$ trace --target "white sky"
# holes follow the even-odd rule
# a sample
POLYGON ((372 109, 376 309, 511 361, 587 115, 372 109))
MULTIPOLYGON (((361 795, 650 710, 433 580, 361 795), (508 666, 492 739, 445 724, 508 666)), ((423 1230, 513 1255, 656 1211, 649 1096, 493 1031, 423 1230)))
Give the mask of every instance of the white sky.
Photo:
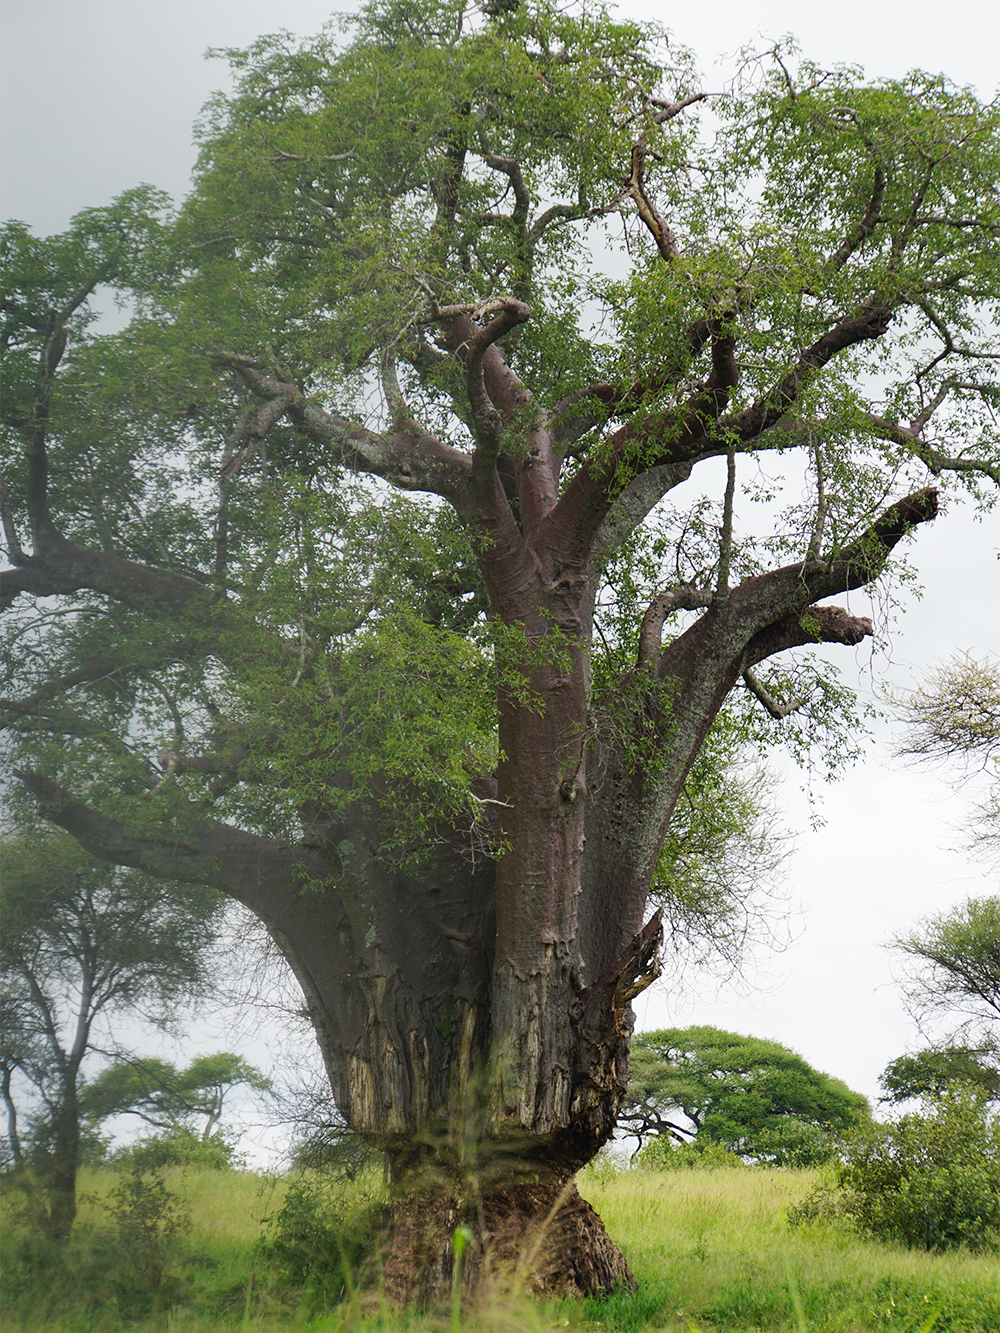
MULTIPOLYGON (((638 1001, 639 1026, 708 1023, 782 1041, 858 1090, 875 1097, 880 1069, 917 1037, 893 983, 890 959, 879 946, 889 935, 968 896, 997 888, 956 849, 966 801, 949 795, 947 776, 909 772, 887 758, 890 728, 882 725, 867 761, 823 796, 824 829, 810 834, 807 810, 794 781, 786 788, 791 824, 801 832, 789 869, 791 897, 800 907, 800 938, 787 952, 763 963, 765 988, 742 998, 716 999, 711 987, 688 984, 674 993, 658 987, 638 1001)), ((318 31, 331 11, 316 0, 180 0, 150 6, 134 0, 0 0, 2 47, 0 51, 0 216, 23 219, 42 234, 63 229, 76 210, 105 203, 128 187, 147 181, 180 198, 195 160, 190 128, 208 94, 227 83, 227 66, 201 58, 209 46, 242 46, 279 26, 305 37, 318 31)), ((730 67, 720 57, 750 42, 762 45, 793 31, 806 55, 821 64, 859 62, 870 76, 897 76, 914 67, 940 72, 990 98, 1000 83, 1000 9, 993 0, 954 0, 946 6, 928 1, 841 0, 839 4, 804 6, 796 0, 668 6, 633 0, 620 13, 666 20, 678 41, 695 48, 709 89, 723 88, 730 67)), ((981 525, 955 511, 921 533, 912 551, 926 590, 873 651, 870 643, 837 659, 846 679, 870 696, 884 680, 905 687, 957 650, 1000 655, 1000 525, 995 514, 981 525)), ((262 1067, 272 1064, 269 1041, 241 1048, 262 1067)), ((209 1050, 228 1044, 224 1033, 201 1034, 209 1050)), ((854 597, 853 608, 865 614, 864 598, 854 597)))

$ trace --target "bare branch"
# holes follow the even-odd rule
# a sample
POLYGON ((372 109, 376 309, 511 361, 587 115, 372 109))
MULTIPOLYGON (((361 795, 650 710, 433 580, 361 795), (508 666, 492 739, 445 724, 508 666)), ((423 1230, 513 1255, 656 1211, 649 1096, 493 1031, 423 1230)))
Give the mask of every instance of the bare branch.
POLYGON ((731 447, 727 455, 727 480, 724 497, 722 526, 720 531, 718 573, 713 601, 718 604, 724 602, 728 596, 732 549, 734 494, 736 487, 736 451, 731 447))
POLYGON ((751 668, 747 668, 743 673, 742 678, 747 688, 762 705, 773 719, 780 720, 801 709, 808 702, 808 696, 795 696, 790 700, 784 703, 779 703, 763 686, 751 668))
POLYGON ((821 450, 811 446, 811 452, 816 475, 816 513, 807 549, 807 560, 815 560, 819 559, 825 532, 828 509, 828 501, 825 480, 825 472, 821 450))
POLYGON ((687 585, 670 591, 657 594, 645 612, 640 630, 637 662, 640 666, 658 661, 662 648, 662 630, 666 619, 677 610, 693 610, 706 608, 711 604, 712 594, 709 590, 687 585))

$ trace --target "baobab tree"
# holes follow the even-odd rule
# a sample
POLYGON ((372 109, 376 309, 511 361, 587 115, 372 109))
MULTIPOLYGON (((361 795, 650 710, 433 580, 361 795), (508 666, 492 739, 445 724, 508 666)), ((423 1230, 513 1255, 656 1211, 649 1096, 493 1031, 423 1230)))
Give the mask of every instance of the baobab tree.
POLYGON ((998 482, 996 352, 988 320, 998 287, 997 111, 935 76, 866 83, 856 70, 822 71, 779 49, 748 58, 742 81, 713 100, 658 28, 533 2, 483 15, 456 0, 375 4, 305 45, 272 36, 231 55, 237 86, 207 108, 194 191, 174 218, 148 189, 79 216, 68 235, 41 241, 9 228, 12 285, 3 307, 8 358, 5 600, 18 630, 4 720, 17 739, 20 779, 48 817, 108 860, 220 889, 261 917, 301 982, 340 1113, 391 1161, 394 1207, 383 1285, 400 1300, 429 1301, 451 1290, 455 1225, 473 1226, 463 1282, 530 1246, 540 1288, 592 1293, 632 1279, 625 1261, 571 1181, 612 1133, 626 1082, 632 999, 656 977, 664 911, 683 920, 684 884, 662 860, 699 790, 699 765, 749 722, 746 704, 805 746, 843 728, 843 697, 812 648, 863 644, 873 622, 832 599, 891 576, 894 553, 938 513, 943 487, 976 495, 998 482), (137 315, 124 335, 87 332, 89 296, 103 283, 132 295, 137 315), (763 497, 770 532, 746 524, 749 504, 763 497), (20 610, 34 598, 45 624, 33 630, 20 610))

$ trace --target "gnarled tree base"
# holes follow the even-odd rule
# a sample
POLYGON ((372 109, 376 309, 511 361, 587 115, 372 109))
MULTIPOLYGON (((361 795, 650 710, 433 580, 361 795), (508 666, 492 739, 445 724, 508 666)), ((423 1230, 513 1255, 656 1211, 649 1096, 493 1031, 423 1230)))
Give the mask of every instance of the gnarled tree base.
POLYGON ((464 1201, 448 1190, 418 1190, 397 1198, 385 1240, 382 1289, 389 1302, 425 1310, 451 1301, 457 1280, 465 1304, 473 1304, 491 1291, 517 1289, 533 1295, 576 1296, 600 1295, 622 1287, 635 1291, 636 1283, 624 1256, 610 1238, 600 1218, 570 1180, 560 1185, 551 1181, 512 1184, 476 1192, 464 1201), (455 1245, 457 1228, 465 1227, 464 1244, 455 1245))

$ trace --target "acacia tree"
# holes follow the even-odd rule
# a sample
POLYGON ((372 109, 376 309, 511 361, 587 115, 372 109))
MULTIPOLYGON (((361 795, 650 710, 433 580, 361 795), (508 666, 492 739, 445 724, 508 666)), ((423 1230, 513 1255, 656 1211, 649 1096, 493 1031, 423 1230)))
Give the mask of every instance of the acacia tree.
POLYGON ((35 835, 3 843, 4 883, 0 953, 0 1062, 10 1150, 14 1167, 25 1169, 32 1214, 44 1236, 61 1245, 68 1240, 76 1213, 76 1179, 81 1157, 81 1096, 85 1063, 113 1034, 107 1026, 135 1014, 161 1022, 176 1014, 179 1007, 210 987, 206 950, 215 937, 220 899, 209 891, 181 885, 170 895, 158 881, 137 871, 116 869, 86 856, 79 846, 63 834, 35 835), (28 1134, 19 1130, 19 1111, 27 1115, 28 1134))
POLYGON ((260 1093, 272 1091, 271 1080, 242 1057, 229 1051, 197 1057, 183 1070, 160 1058, 131 1059, 110 1065, 89 1082, 81 1099, 81 1110, 88 1120, 98 1124, 115 1115, 134 1114, 158 1129, 192 1128, 197 1117, 205 1117, 200 1127, 200 1140, 205 1143, 218 1130, 228 1093, 242 1085, 260 1093))
POLYGON ((618 1124, 641 1141, 656 1137, 679 1142, 713 1142, 738 1155, 781 1164, 807 1165, 832 1154, 831 1139, 868 1115, 868 1101, 838 1080, 811 1067, 801 1056, 779 1043, 703 1026, 642 1032, 633 1042, 629 1082, 618 1124))
POLYGON ((828 600, 884 577, 898 543, 938 513, 940 486, 988 487, 998 480, 995 349, 983 322, 997 289, 997 112, 936 76, 866 84, 857 70, 821 71, 779 50, 748 60, 743 82, 713 102, 717 128, 698 133, 702 91, 690 62, 656 28, 533 2, 482 17, 457 0, 378 4, 302 46, 277 36, 231 54, 237 88, 208 107, 194 193, 169 227, 147 193, 81 216, 69 236, 38 243, 15 227, 4 337, 14 383, 7 396, 6 605, 61 597, 68 615, 45 624, 44 656, 23 621, 4 720, 22 739, 21 777, 48 817, 110 860, 216 886, 263 919, 301 982, 342 1115, 390 1157, 396 1209, 384 1280, 388 1293, 420 1301, 451 1290, 452 1230, 464 1207, 478 1231, 463 1278, 475 1282, 483 1253, 512 1256, 536 1225, 539 1283, 588 1292, 631 1280, 626 1263, 570 1182, 612 1132, 625 1084, 633 997, 656 976, 662 912, 646 917, 662 851, 704 747, 727 726, 727 700, 759 706, 800 748, 844 728, 830 674, 796 650, 864 642, 872 621, 828 600), (87 336, 88 295, 103 281, 134 294, 140 312, 126 336, 87 336), (774 528, 756 541, 737 522, 762 497, 774 528), (373 479, 376 505, 350 489, 350 476, 373 479), (656 568, 639 580, 628 562, 637 549, 656 568))
POLYGON ((899 1103, 929 1094, 940 1096, 956 1083, 968 1084, 979 1090, 986 1099, 1000 1102, 1000 1045, 995 1041, 981 1041, 974 1047, 948 1045, 925 1049, 912 1054, 903 1055, 890 1062, 880 1076, 880 1082, 885 1094, 881 1100, 891 1103, 899 1103))

